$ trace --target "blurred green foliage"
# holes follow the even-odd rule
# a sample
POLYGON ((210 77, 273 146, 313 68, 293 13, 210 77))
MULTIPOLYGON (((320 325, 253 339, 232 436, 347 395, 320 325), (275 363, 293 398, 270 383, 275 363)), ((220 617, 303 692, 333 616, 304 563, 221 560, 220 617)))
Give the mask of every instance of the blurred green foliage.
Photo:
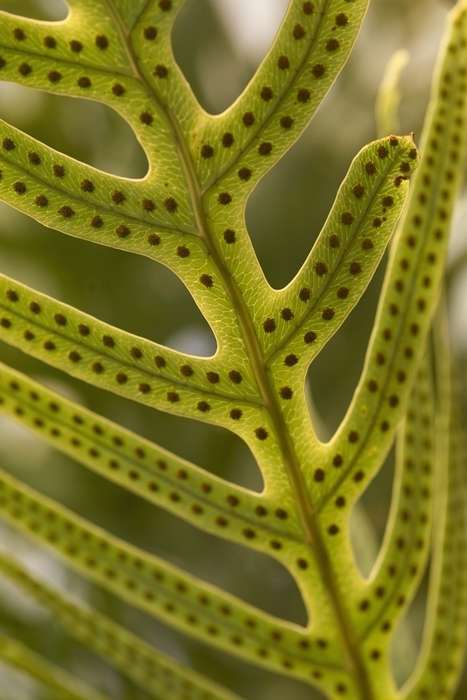
MULTIPOLYGON (((419 134, 428 99, 431 72, 448 4, 438 0, 374 0, 352 57, 306 133, 279 164, 260 182, 248 205, 247 220, 257 253, 272 286, 283 287, 299 268, 322 225, 351 159, 364 144, 375 138, 374 103, 386 62, 395 50, 406 47, 412 56, 402 78, 401 132, 419 134)), ((183 285, 169 270, 144 258, 87 243, 48 229, 2 204, 0 208, 0 271, 114 325, 193 354, 209 355, 216 349, 212 333, 183 285)), ((272 559, 206 535, 73 463, 2 418, 0 422, 0 455, 4 468, 114 533, 165 557, 267 610, 303 624, 305 611, 291 576, 272 559)), ((262 481, 256 465, 244 443, 227 431, 154 411, 79 382, 7 346, 0 345, 0 359, 99 412, 227 479, 260 491, 262 481)), ((127 124, 108 108, 88 101, 50 95, 0 82, 0 117, 57 149, 94 166, 127 177, 142 177, 148 168, 145 156, 127 124)), ((2 526, 2 545, 11 548, 57 580, 150 641, 228 685, 247 698, 309 700, 321 697, 307 686, 260 671, 201 646, 160 625, 82 580, 2 526)), ((258 48, 242 53, 238 27, 221 10, 237 0, 188 0, 178 19, 174 39, 174 53, 203 108, 216 114, 235 99, 255 71, 258 48)), ((346 410, 361 368, 384 269, 380 269, 360 304, 313 365, 309 377, 310 390, 322 422, 321 436, 325 439, 335 430, 346 410)), ((144 693, 117 678, 108 666, 69 640, 47 616, 0 581, 0 627, 119 698, 144 699, 144 693)), ((363 500, 380 542, 389 505, 392 473, 391 458, 363 500)), ((0 0, 0 9, 38 19, 55 20, 66 17, 66 5, 60 0, 0 0)), ((38 690, 0 665, 0 686, 8 687, 7 700, 41 698, 38 690)), ((258 42, 262 45, 269 23, 268 2, 239 2, 244 12, 264 10, 264 21, 257 25, 258 42)), ((411 612, 415 643, 420 637, 423 618, 423 594, 416 599, 411 612)), ((458 700, 467 696, 467 677, 457 693, 458 700)), ((410 644, 405 640, 404 653, 410 661, 410 644)))

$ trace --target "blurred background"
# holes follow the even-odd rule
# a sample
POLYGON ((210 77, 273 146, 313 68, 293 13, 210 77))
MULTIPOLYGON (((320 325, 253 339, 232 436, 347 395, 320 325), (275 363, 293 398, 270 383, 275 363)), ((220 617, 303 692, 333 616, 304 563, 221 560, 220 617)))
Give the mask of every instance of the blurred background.
MULTIPOLYGON (((317 236, 353 156, 376 135, 374 104, 387 61, 398 48, 410 51, 410 60, 402 75, 401 133, 414 132, 418 142, 429 95, 430 78, 449 0, 372 0, 365 23, 351 58, 307 131, 277 166, 259 184, 248 203, 247 220, 257 254, 273 287, 282 287, 297 272, 317 236)), ((167 269, 144 258, 81 241, 46 228, 0 202, 0 271, 105 321, 184 352, 209 356, 215 349, 212 333, 181 282, 167 269)), ((292 577, 271 559, 210 537, 85 470, 7 420, 0 418, 0 460, 4 468, 96 523, 218 585, 272 613, 303 625, 306 621, 304 608, 292 577)), ((175 56, 203 107, 212 114, 222 112, 242 91, 270 46, 288 4, 287 0, 188 0, 177 20, 173 42, 175 56)), ((244 443, 226 431, 156 412, 81 383, 1 343, 0 359, 94 410, 219 475, 258 491, 262 488, 261 474, 244 443)), ((57 149, 101 169, 127 177, 144 177, 147 159, 128 125, 110 109, 89 101, 49 95, 8 83, 0 83, 0 117, 57 149)), ((153 643, 252 700, 314 700, 323 697, 304 685, 255 669, 183 637, 91 585, 2 525, 0 543, 28 561, 28 565, 85 599, 153 643)), ((330 436, 342 419, 361 371, 384 269, 385 260, 358 307, 313 364, 307 381, 320 417, 322 436, 330 436)), ((115 674, 110 667, 65 636, 46 613, 0 580, 0 627, 91 682, 117 700, 144 700, 147 695, 115 674)), ((392 491, 392 455, 363 498, 364 512, 354 519, 354 537, 361 567, 368 569, 383 535, 392 491), (375 529, 374 551, 361 545, 359 533, 367 518, 375 529)), ((450 301, 453 343, 462 361, 467 353, 467 278, 461 261, 466 254, 467 197, 459 202, 453 232, 450 301)), ((424 589, 412 605, 408 620, 394 645, 394 666, 400 683, 406 678, 415 660, 423 625, 424 589)), ((0 0, 1 10, 47 21, 66 18, 68 8, 62 0, 0 0)), ((0 663, 0 686, 7 700, 44 700, 39 687, 0 663)), ((467 677, 456 698, 467 698, 467 677)))

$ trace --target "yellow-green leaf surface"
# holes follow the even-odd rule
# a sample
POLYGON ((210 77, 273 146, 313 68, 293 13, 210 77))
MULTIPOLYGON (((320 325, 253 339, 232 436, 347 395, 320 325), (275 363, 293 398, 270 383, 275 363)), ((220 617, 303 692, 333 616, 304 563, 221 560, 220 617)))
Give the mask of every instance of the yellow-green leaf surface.
MULTIPOLYGON (((363 20, 369 0, 291 0, 272 46, 239 98, 220 115, 208 114, 199 104, 173 56, 171 31, 184 0, 69 0, 69 15, 61 22, 42 22, 0 12, 0 79, 61 95, 98 100, 126 119, 146 154, 149 169, 141 179, 117 177, 69 157, 5 122, 0 122, 0 199, 60 233, 149 258, 178 274, 214 333, 217 347, 213 357, 194 357, 123 330, 2 274, 0 278, 0 340, 79 380, 152 409, 212 424, 231 431, 247 444, 264 478, 261 494, 225 481, 4 365, 0 365, 0 411, 88 469, 211 534, 270 555, 289 571, 303 599, 307 619, 301 626, 268 613, 93 524, 3 470, 0 476, 0 518, 104 590, 203 644, 260 667, 311 684, 332 700, 398 700, 390 659, 392 635, 416 593, 431 553, 432 589, 421 662, 404 694, 414 700, 436 679, 439 697, 451 697, 465 643, 456 612, 437 603, 444 590, 463 583, 463 569, 451 567, 445 532, 459 526, 456 556, 465 550, 465 524, 458 512, 465 501, 454 477, 442 475, 458 463, 450 447, 449 461, 437 447, 445 409, 435 398, 428 338, 442 281, 450 223, 466 160, 467 0, 460 1, 449 15, 419 157, 412 135, 386 135, 362 148, 353 159, 318 238, 295 277, 282 289, 274 289, 266 280, 245 225, 246 202, 258 181, 299 138, 347 60, 363 20), (363 371, 344 420, 328 442, 320 441, 308 407, 304 385, 310 365, 352 312, 370 283, 393 235, 388 265, 363 371), (398 441, 392 503, 382 547, 369 578, 361 576, 349 538, 352 508, 379 471, 393 442, 398 441), (453 620, 455 647, 433 666, 435 629, 447 631, 453 620)), ((234 700, 234 695, 166 657, 99 613, 72 601, 29 574, 9 556, 0 555, 0 569, 49 608, 68 631, 154 695, 172 700, 234 700)))

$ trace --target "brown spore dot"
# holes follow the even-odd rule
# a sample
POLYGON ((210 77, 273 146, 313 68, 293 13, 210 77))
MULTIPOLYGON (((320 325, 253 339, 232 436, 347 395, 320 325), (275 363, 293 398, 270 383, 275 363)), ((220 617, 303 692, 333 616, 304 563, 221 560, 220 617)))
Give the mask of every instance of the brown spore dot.
POLYGON ((112 92, 115 96, 119 97, 123 95, 126 91, 125 87, 121 84, 119 83, 115 83, 112 87, 112 92))
POLYGON ((100 374, 103 372, 104 372, 104 368, 102 364, 99 362, 97 362, 92 365, 92 369, 95 373, 100 374))
POLYGON ((297 101, 303 104, 308 102, 309 101, 311 97, 311 93, 309 89, 305 88, 300 88, 297 92, 297 101))
POLYGON ((251 178, 252 174, 252 172, 250 168, 242 167, 242 168, 238 170, 238 177, 242 180, 247 181, 251 178))
POLYGON ((260 94, 261 99, 265 101, 269 101, 273 98, 274 94, 274 93, 271 87, 267 86, 266 86, 261 89, 260 94))
POLYGON ((286 400, 290 400, 293 396, 293 391, 290 387, 286 386, 281 388, 280 387, 279 393, 282 399, 286 400))
POLYGON ((326 68, 323 64, 318 64, 313 67, 311 71, 313 75, 315 78, 319 78, 323 76, 325 72, 326 68))
POLYGON ((87 325, 83 324, 79 324, 78 329, 79 334, 83 336, 88 336, 90 333, 90 329, 87 325))
POLYGON ((358 184, 354 186, 352 191, 355 197, 358 199, 362 198, 365 192, 365 188, 360 184, 358 184))
POLYGON ((172 0, 159 0, 159 8, 163 11, 170 11, 172 7, 172 0))
POLYGON ((307 15, 311 15, 314 11, 314 7, 313 3, 309 0, 303 2, 302 8, 303 12, 307 15))
POLYGON ((328 533, 331 535, 336 535, 339 531, 339 527, 335 524, 333 524, 328 527, 328 533))
POLYGON ((396 374, 398 382, 403 383, 406 379, 406 375, 405 371, 398 371, 397 376, 396 374))
POLYGON ((47 48, 52 49, 56 48, 57 44, 57 43, 54 37, 50 36, 46 36, 45 38, 44 36, 43 42, 46 47, 47 48))
POLYGON ((360 470, 356 472, 353 478, 356 483, 360 482, 364 477, 364 472, 360 470))
POLYGON ((289 307, 282 309, 280 313, 281 318, 286 321, 290 321, 294 316, 293 312, 289 307))
POLYGON ((242 117, 242 121, 245 126, 249 127, 253 125, 255 121, 255 117, 253 113, 251 112, 245 112, 242 117))
POLYGON ((214 282, 212 276, 207 274, 202 274, 199 279, 199 280, 204 286, 208 288, 212 288, 214 284, 214 282))
POLYGON ((29 152, 28 155, 28 160, 30 164, 36 166, 40 165, 41 161, 41 160, 38 154, 34 152, 29 152))
POLYGON ((232 196, 227 192, 221 192, 220 194, 219 192, 217 199, 218 203, 224 206, 230 204, 232 201, 232 196))
POLYGON ((31 331, 27 330, 25 330, 23 334, 23 337, 27 340, 33 340, 35 336, 34 335, 31 331))
POLYGON ((151 212, 155 210, 156 206, 153 200, 146 198, 142 200, 142 207, 144 211, 151 212))
POLYGON ((243 536, 248 539, 252 539, 255 538, 256 534, 253 530, 249 528, 245 528, 242 532, 243 536))
POLYGON ((97 35, 95 38, 95 44, 100 50, 104 50, 109 47, 109 42, 108 38, 104 35, 97 35))
POLYGON ((139 116, 140 121, 144 124, 148 126, 152 124, 153 120, 154 120, 152 114, 148 111, 143 111, 139 116))
POLYGON ((258 516, 263 517, 267 515, 267 509, 260 505, 259 505, 255 508, 255 512, 258 516))
POLYGON ((26 39, 26 35, 24 31, 20 28, 15 28, 12 33, 13 33, 14 38, 19 41, 22 41, 26 39))
POLYGON ((374 246, 372 239, 368 238, 367 238, 363 240, 361 244, 361 248, 366 251, 372 249, 374 246))
POLYGON ((389 403, 391 407, 394 407, 398 405, 399 403, 399 397, 396 395, 391 395, 389 398, 389 403))
POLYGON ((341 496, 338 496, 335 500, 335 505, 340 508, 345 506, 346 505, 346 501, 345 497, 341 496))
POLYGON ((346 299, 349 293, 349 289, 345 287, 341 287, 337 290, 336 295, 339 299, 346 299))
POLYGON ((83 47, 82 43, 77 40, 72 40, 69 42, 70 48, 71 50, 76 53, 80 53, 82 51, 83 47))
POLYGON ((210 404, 208 402, 204 401, 200 401, 197 405, 197 409, 202 412, 208 412, 211 408, 210 404))
POLYGON ((148 243, 152 246, 156 246, 159 245, 161 240, 159 235, 154 233, 152 234, 150 234, 147 239, 148 243))
POLYGON ((365 165, 365 169, 366 173, 371 175, 376 173, 376 166, 371 162, 367 162, 365 165))
POLYGON ((392 337, 392 333, 391 329, 387 328, 383 330, 383 338, 386 340, 390 340, 392 337))
POLYGON ((350 225, 354 222, 354 217, 351 212, 347 211, 343 213, 342 214, 340 218, 341 223, 345 225, 350 225))
POLYGON ((304 341, 306 344, 310 344, 316 341, 317 337, 317 334, 313 331, 308 331, 304 336, 304 341))
POLYGON ((206 377, 208 381, 212 384, 216 384, 219 383, 220 378, 218 373, 211 371, 210 371, 206 373, 206 377))
POLYGON ((93 183, 88 179, 85 179, 81 181, 80 186, 81 190, 88 193, 92 193, 93 192, 95 188, 93 183))
POLYGON ((235 384, 239 384, 242 382, 243 378, 241 374, 241 373, 236 370, 231 370, 228 375, 230 380, 235 384))
POLYGON ((302 39, 305 35, 305 28, 301 25, 298 22, 294 27, 292 33, 294 39, 298 40, 302 39))
POLYGON ((126 198, 123 192, 119 190, 114 190, 111 194, 111 198, 114 204, 122 204, 125 200, 126 198))
POLYGON ((204 144, 201 148, 200 153, 202 158, 205 159, 209 159, 213 157, 214 153, 214 149, 211 145, 207 144, 204 144))
POLYGON ((233 134, 229 132, 225 132, 222 137, 221 142, 223 147, 226 148, 230 148, 233 144, 235 140, 233 134))
POLYGON ((332 248, 336 248, 340 247, 340 240, 336 234, 334 234, 329 237, 329 246, 332 248))
POLYGON ((377 217, 373 220, 372 225, 374 228, 378 228, 381 227, 383 222, 381 218, 377 217))
POLYGON ((343 457, 339 454, 338 454, 334 456, 333 461, 333 466, 337 468, 343 465, 343 457))
POLYGON ((272 143, 268 142, 264 142, 259 145, 258 149, 258 154, 262 156, 269 156, 272 151, 273 147, 272 143))
POLYGON ((155 356, 154 359, 155 366, 159 368, 159 369, 165 367, 166 363, 165 359, 161 356, 155 356))
POLYGON ((359 436, 358 432, 353 430, 354 431, 350 431, 348 438, 348 441, 351 443, 355 443, 359 440, 359 436))
POLYGON ((51 341, 45 341, 43 345, 43 346, 46 350, 51 351, 55 349, 56 348, 55 344, 51 341))
POLYGON ((55 322, 59 325, 64 326, 67 324, 67 320, 64 315, 60 313, 56 313, 55 315, 54 313, 54 318, 55 322))
POLYGON ((300 569, 304 570, 308 568, 308 563, 305 559, 301 558, 300 557, 297 561, 297 565, 300 569))
POLYGON ((330 52, 334 51, 338 49, 340 45, 340 42, 334 38, 330 38, 326 43, 325 49, 329 52, 330 52))
POLYGON ((385 207, 390 207, 394 204, 394 200, 393 197, 388 195, 389 196, 385 196, 382 201, 382 205, 385 207))
POLYGON ((237 239, 236 238, 236 234, 234 230, 230 229, 226 229, 223 233, 223 237, 226 243, 231 244, 235 243, 237 239))
POLYGON ((120 384, 124 384, 127 382, 128 378, 128 377, 125 373, 121 372, 120 372, 115 376, 116 382, 120 384))
POLYGON ((6 295, 9 301, 14 302, 18 301, 19 298, 17 292, 11 289, 9 290, 7 290, 6 295))
POLYGON ((153 26, 149 26, 144 29, 143 34, 146 40, 154 40, 157 36, 157 28, 153 26))
POLYGON ((384 159, 385 158, 389 155, 389 151, 387 147, 383 145, 380 145, 378 148, 377 153, 378 151, 378 156, 380 159, 384 159))
POLYGON ((154 76, 160 79, 164 79, 168 77, 168 69, 165 65, 161 64, 157 64, 153 72, 154 76))
POLYGON ((271 333, 275 331, 276 329, 276 323, 274 319, 272 318, 267 318, 263 323, 263 330, 267 333, 271 333))
POLYGON ((18 71, 20 75, 25 76, 29 75, 32 71, 32 67, 29 64, 25 63, 21 63, 18 67, 18 71))
POLYGON ((116 228, 117 237, 122 238, 126 238, 131 233, 130 229, 126 226, 125 225, 121 225, 116 228))
POLYGON ((34 201, 36 205, 36 206, 43 207, 47 206, 49 202, 48 198, 44 195, 38 195, 35 199, 34 201))
POLYGON ((331 308, 325 308, 322 313, 321 316, 323 320, 327 321, 332 320, 335 314, 335 311, 331 308))
POLYGON ((90 221, 90 226, 94 228, 100 228, 103 226, 104 222, 102 218, 98 215, 95 215, 90 221))
POLYGON ((141 383, 138 385, 138 389, 141 393, 146 394, 150 392, 151 391, 151 387, 149 384, 145 383, 141 383))
POLYGON ((79 362, 81 359, 81 355, 76 351, 72 351, 68 354, 68 358, 73 362, 79 362))
POLYGON ((284 364, 289 367, 291 367, 297 364, 298 362, 298 357, 294 354, 288 354, 284 359, 284 364))
POLYGON ((0 323, 1 326, 5 328, 10 328, 11 326, 12 325, 10 320, 6 318, 1 318, 0 323))
POLYGON ((277 63, 277 65, 280 70, 286 70, 290 68, 290 63, 289 59, 286 55, 282 55, 278 58, 277 63))
POLYGON ((31 301, 29 304, 29 308, 31 312, 35 314, 39 314, 41 312, 41 308, 39 304, 37 302, 31 301))
POLYGON ((293 125, 294 121, 294 120, 291 116, 287 115, 280 119, 280 124, 282 128, 289 129, 293 125))
POLYGON ((137 347, 135 346, 130 349, 130 355, 135 359, 141 359, 143 355, 142 351, 137 347))
POLYGON ((238 420, 242 417, 243 413, 240 409, 232 409, 229 414, 232 420, 238 420))
POLYGON ((180 371, 181 375, 185 377, 189 377, 193 376, 194 372, 193 368, 189 365, 185 364, 180 367, 180 371))
POLYGON ((326 274, 328 270, 326 263, 322 261, 319 261, 315 264, 314 269, 315 271, 318 276, 322 276, 326 274))
POLYGON ((349 267, 349 270, 350 274, 355 275, 360 273, 362 269, 360 264, 357 262, 352 262, 349 267))
POLYGON ((172 403, 175 403, 179 401, 180 399, 179 395, 177 392, 173 391, 167 393, 167 400, 172 403))
POLYGON ((15 192, 15 193, 20 194, 20 195, 25 193, 27 189, 26 184, 22 182, 16 182, 14 183, 13 183, 12 187, 15 192))
POLYGON ((85 89, 89 88, 91 85, 91 81, 89 77, 83 76, 84 77, 80 77, 77 81, 78 86, 85 89))
POLYGON ((190 249, 185 246, 179 246, 177 249, 177 256, 181 258, 185 258, 189 257, 190 253, 190 249))
POLYGON ((318 469, 315 470, 314 475, 314 479, 316 482, 320 482, 324 481, 325 477, 325 473, 323 469, 318 468, 318 469))
POLYGON ((348 23, 348 18, 346 14, 344 13, 340 13, 336 16, 335 20, 336 26, 342 27, 347 25, 348 23))
POLYGON ((115 342, 113 338, 111 336, 105 335, 102 337, 102 341, 104 345, 104 346, 109 347, 111 348, 115 346, 115 342))
POLYGON ((2 146, 3 150, 7 151, 11 151, 15 149, 15 144, 11 139, 7 137, 2 140, 2 146))
POLYGON ((378 390, 378 385, 376 381, 374 380, 370 380, 367 385, 369 391, 374 393, 375 392, 378 390))

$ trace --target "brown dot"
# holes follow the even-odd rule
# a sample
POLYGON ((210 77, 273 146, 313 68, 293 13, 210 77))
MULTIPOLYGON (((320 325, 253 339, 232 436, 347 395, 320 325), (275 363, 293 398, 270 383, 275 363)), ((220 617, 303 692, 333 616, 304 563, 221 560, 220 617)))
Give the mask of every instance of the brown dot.
POLYGON ((94 228, 99 228, 103 226, 104 222, 100 216, 96 215, 90 220, 90 226, 94 228))
POLYGON ((355 473, 354 477, 353 477, 355 482, 360 482, 364 477, 364 472, 360 470, 355 473))
POLYGON ((185 377, 189 377, 193 376, 194 372, 193 368, 190 365, 186 364, 180 367, 180 373, 185 377))
POLYGON ((381 227, 383 222, 381 218, 377 217, 374 219, 373 220, 372 225, 374 228, 378 228, 381 227))
POLYGON ((126 91, 125 87, 121 84, 117 83, 112 86, 112 92, 115 96, 119 97, 123 95, 126 91))
POLYGON ((340 241, 337 235, 334 234, 329 237, 329 244, 330 248, 336 248, 340 247, 340 241))
POLYGON ((293 37, 297 40, 302 39, 305 35, 305 30, 303 26, 298 23, 294 26, 292 33, 293 37))
POLYGON ((343 457, 339 454, 338 454, 334 456, 333 461, 333 466, 337 468, 341 466, 343 463, 343 457))
POLYGON ((374 380, 370 380, 367 385, 368 388, 370 392, 376 392, 378 389, 378 385, 376 381, 374 380))
POLYGON ((126 383, 128 379, 128 377, 125 373, 121 372, 119 372, 115 377, 117 383, 122 384, 126 383))
POLYGON ((47 206, 49 202, 48 198, 44 195, 39 195, 34 199, 36 206, 43 207, 47 206))
POLYGON ((304 336, 304 341, 306 344, 310 344, 316 341, 317 337, 317 334, 313 331, 308 331, 304 336))
POLYGON ((2 146, 3 150, 7 151, 11 151, 15 149, 15 143, 9 138, 4 138, 2 142, 2 146))
POLYGON ((168 392, 167 395, 167 400, 172 403, 175 403, 179 401, 180 399, 179 395, 178 393, 173 391, 174 392, 168 392))
POLYGON ((55 345, 52 341, 45 341, 43 345, 44 348, 49 351, 55 350, 56 346, 55 345))
POLYGON ((290 321, 294 316, 293 312, 289 307, 282 309, 280 313, 281 318, 286 321, 290 321))
POLYGON ((364 250, 369 250, 373 248, 374 246, 373 241, 369 238, 367 238, 363 240, 361 244, 361 248, 364 250))
POLYGON ((343 13, 341 13, 336 16, 335 21, 336 25, 341 27, 347 25, 348 23, 348 16, 343 13))
POLYGON ((247 112, 243 114, 242 120, 244 125, 248 127, 252 126, 253 125, 255 121, 255 117, 253 113, 251 112, 247 112))
POLYGON ((232 420, 238 420, 242 417, 243 413, 240 409, 232 409, 229 414, 232 420))
POLYGON ((144 394, 146 394, 150 392, 151 391, 151 387, 149 384, 145 383, 140 383, 138 386, 139 391, 144 394))
POLYGON ((392 196, 385 196, 382 201, 382 205, 385 207, 390 207, 394 204, 394 200, 392 196))
POLYGON ((104 35, 97 35, 95 38, 95 44, 99 49, 104 50, 109 46, 109 42, 107 37, 104 35))
POLYGON ((288 516, 286 511, 280 508, 279 508, 275 510, 275 514, 277 518, 282 519, 282 520, 287 519, 288 516))
POLYGON ((344 225, 350 225, 352 224, 354 220, 354 216, 348 210, 341 215, 340 220, 344 225))
POLYGON ((274 319, 272 318, 267 318, 263 323, 263 330, 267 333, 271 333, 275 331, 276 329, 276 323, 274 319))
POLYGON ((85 89, 90 87, 91 85, 91 81, 89 77, 83 76, 84 77, 80 77, 77 81, 78 86, 85 89))
POLYGON ((166 362, 164 358, 161 356, 155 356, 154 359, 155 364, 159 369, 164 367, 166 366, 166 362))
POLYGON ((45 38, 44 36, 43 42, 46 47, 50 49, 52 49, 56 48, 57 44, 57 43, 54 37, 50 36, 46 36, 45 38))
POLYGON ((39 304, 37 302, 31 301, 29 304, 29 308, 31 312, 35 314, 39 314, 41 312, 41 308, 39 304))
POLYGON ((314 479, 316 482, 320 482, 324 481, 325 477, 325 473, 323 469, 322 469, 319 468, 314 471, 314 479))
POLYGON ((398 405, 399 404, 399 400, 398 396, 394 395, 391 395, 389 398, 389 403, 391 407, 394 407, 398 405))
POLYGON ((251 169, 244 167, 240 169, 239 169, 237 175, 238 173, 238 177, 242 180, 247 181, 251 178, 252 173, 251 169))
POLYGON ((286 386, 281 388, 280 387, 279 393, 282 399, 289 400, 293 397, 293 391, 290 387, 286 386))
POLYGON ((151 212, 155 210, 156 206, 154 202, 150 199, 143 199, 142 202, 142 207, 144 211, 151 212))
POLYGON ((144 124, 148 126, 152 124, 153 120, 153 118, 152 114, 148 111, 143 111, 139 116, 140 121, 144 124))
POLYGON ((340 45, 340 42, 334 38, 327 40, 326 47, 326 49, 329 53, 338 49, 340 45))
POLYGON ((243 380, 241 373, 235 370, 231 370, 228 375, 233 384, 240 384, 243 380))
POLYGON ((294 120, 291 116, 287 115, 280 119, 280 124, 282 128, 289 129, 293 125, 294 121, 294 120))
POLYGON ((335 524, 333 524, 328 527, 328 532, 330 535, 334 535, 338 533, 339 531, 339 527, 335 524))
POLYGON ((383 338, 386 340, 390 340, 392 337, 392 333, 391 329, 387 328, 383 330, 383 338))
POLYGON ((355 443, 359 440, 359 436, 358 432, 355 431, 351 431, 349 434, 348 439, 350 443, 355 443))
POLYGON ((159 8, 163 11, 170 11, 172 7, 172 0, 159 0, 159 4, 158 2, 159 8))
POLYGON ((87 325, 81 324, 79 324, 78 329, 79 334, 83 336, 88 336, 90 333, 90 329, 87 325))
POLYGON ((51 70, 47 75, 47 79, 52 83, 58 83, 62 78, 62 74, 57 71, 59 70, 51 70))
POLYGON ((153 233, 148 236, 147 240, 148 242, 151 246, 155 246, 159 245, 161 241, 160 236, 154 233, 153 233))
POLYGON ((104 372, 104 368, 102 364, 99 362, 97 362, 92 365, 92 369, 95 373, 100 374, 100 373, 104 372))
POLYGON ((111 336, 105 335, 102 337, 102 341, 104 345, 104 346, 109 347, 111 348, 115 346, 115 342, 113 338, 111 336))
POLYGON ((324 74, 326 69, 324 65, 322 64, 318 64, 313 67, 311 71, 314 77, 317 78, 322 77, 324 74))
POLYGON ((260 505, 255 508, 255 512, 258 516, 263 517, 267 515, 267 509, 260 505))
POLYGON ((271 87, 267 86, 266 86, 261 89, 260 94, 261 99, 265 101, 269 101, 273 98, 274 94, 274 93, 271 87))
POLYGON ((344 507, 346 505, 346 501, 345 497, 341 496, 338 496, 335 500, 335 505, 340 508, 340 507, 344 507))
POLYGON ((197 405, 197 409, 202 412, 208 412, 211 408, 210 404, 208 402, 204 401, 200 401, 197 405))
POLYGON ((153 72, 154 76, 160 79, 164 79, 168 77, 168 69, 165 65, 159 64, 157 64, 153 72))
POLYGON ((227 205, 231 203, 232 201, 232 196, 227 192, 220 192, 217 198, 218 203, 222 205, 227 205))
POLYGON ((258 149, 258 154, 262 156, 268 156, 272 152, 273 146, 270 142, 264 142, 259 145, 258 149))
POLYGON ((366 173, 371 175, 376 173, 376 166, 371 162, 367 162, 365 165, 365 169, 366 173))
POLYGON ((303 12, 307 15, 311 15, 314 11, 314 7, 313 3, 309 0, 303 2, 302 8, 303 12))
POLYGON ((297 101, 301 103, 306 103, 310 100, 311 96, 311 93, 309 89, 304 88, 300 88, 297 93, 297 101))
POLYGON ((179 246, 177 249, 177 256, 181 258, 187 258, 190 254, 190 250, 185 246, 179 246))
POLYGON ((398 382, 403 383, 406 379, 406 373, 403 371, 398 371, 397 376, 397 378, 398 382))
POLYGON ((248 539, 252 539, 255 538, 256 534, 253 530, 249 528, 245 528, 242 532, 243 536, 248 539))
POLYGON ((223 237, 226 243, 231 244, 235 242, 236 242, 236 232, 231 229, 226 229, 223 233, 223 237))
POLYGON ((82 51, 83 47, 82 43, 76 40, 72 40, 69 42, 70 48, 71 50, 76 53, 80 53, 82 51))
POLYGON ((27 340, 32 340, 35 338, 34 334, 30 331, 29 330, 25 330, 23 334, 23 337, 27 340))
POLYGON ((119 238, 126 238, 131 233, 130 229, 127 226, 123 225, 119 225, 115 230, 119 238))
POLYGON ((30 164, 36 166, 40 165, 41 161, 41 160, 38 154, 34 152, 29 152, 28 155, 28 160, 30 164))
POLYGON ((289 367, 291 367, 297 364, 298 362, 298 358, 295 354, 291 354, 286 356, 284 360, 284 364, 289 367))
POLYGON ((143 32, 144 36, 147 40, 154 40, 157 36, 157 28, 153 26, 149 26, 145 28, 143 32))
POLYGON ((332 320, 335 314, 335 311, 331 308, 327 308, 325 309, 324 309, 321 315, 322 319, 326 321, 332 320))
POLYGON ((22 182, 16 182, 14 183, 13 183, 12 187, 15 192, 15 193, 20 194, 20 195, 25 193, 27 189, 26 184, 22 182))
POLYGON ((12 325, 10 320, 6 318, 1 318, 0 323, 1 326, 5 328, 10 328, 11 326, 12 325))
POLYGON ((207 372, 206 375, 207 381, 213 384, 215 384, 219 383, 220 378, 218 373, 211 371, 207 372))
POLYGON ((214 284, 213 278, 210 275, 206 274, 202 274, 199 279, 199 280, 204 286, 208 288, 212 288, 214 284))
POLYGON ((277 64, 279 69, 281 70, 285 70, 290 68, 290 62, 288 57, 284 55, 281 55, 278 59, 277 64))
POLYGON ((357 262, 352 262, 349 267, 349 270, 350 274, 355 275, 360 273, 362 269, 360 264, 357 262))
POLYGON ((11 289, 8 289, 6 293, 6 297, 7 297, 9 301, 14 302, 18 301, 19 298, 17 292, 11 289))
POLYGON ((304 570, 308 568, 308 562, 304 559, 303 558, 299 558, 297 561, 297 566, 302 569, 304 570))
POLYGON ((29 64, 25 63, 21 63, 18 67, 18 71, 20 75, 25 76, 29 75, 32 71, 32 67, 29 64))
POLYGON ((200 154, 203 159, 208 159, 212 158, 214 154, 214 150, 212 146, 208 144, 204 144, 201 148, 200 154))
POLYGON ((221 142, 224 148, 230 148, 233 144, 235 140, 233 134, 229 132, 225 132, 222 137, 221 142))
POLYGON ((328 270, 326 263, 322 261, 319 261, 315 264, 314 269, 315 271, 318 276, 322 276, 326 274, 328 270))
POLYGON ((336 295, 339 299, 346 299, 349 293, 349 289, 345 287, 342 287, 337 290, 336 295))

